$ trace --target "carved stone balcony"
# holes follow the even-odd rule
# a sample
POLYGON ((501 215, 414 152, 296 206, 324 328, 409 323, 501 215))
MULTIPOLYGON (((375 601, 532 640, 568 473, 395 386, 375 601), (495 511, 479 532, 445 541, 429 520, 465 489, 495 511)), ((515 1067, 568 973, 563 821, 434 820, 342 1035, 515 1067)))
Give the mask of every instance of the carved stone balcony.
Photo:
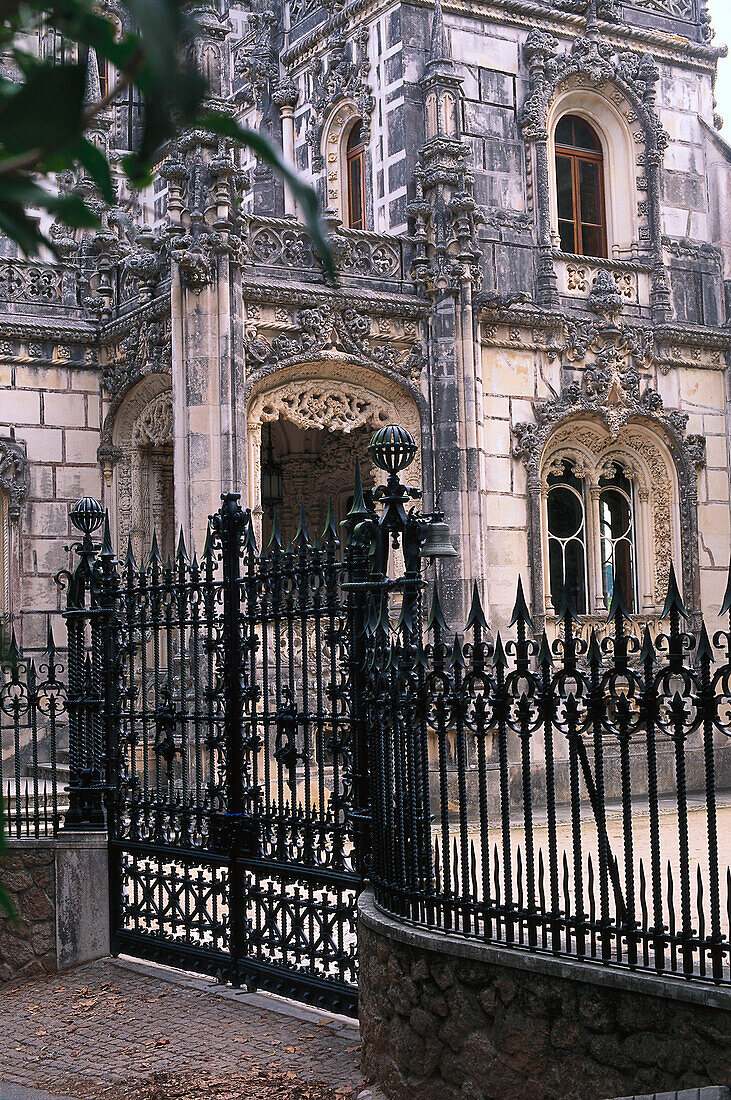
POLYGON ((0 264, 0 300, 5 314, 38 316, 40 306, 42 313, 60 317, 68 317, 79 312, 77 288, 77 273, 73 268, 62 265, 54 265, 18 259, 1 259, 0 264))
MULTIPOLYGON (((329 236, 337 269, 343 282, 356 284, 367 279, 369 287, 383 283, 383 289, 400 290, 409 266, 406 251, 411 245, 407 238, 373 232, 349 230, 337 224, 329 236)), ((258 275, 265 272, 275 277, 299 277, 308 282, 312 281, 313 272, 322 279, 322 266, 313 248, 311 239, 305 228, 290 218, 264 218, 252 216, 248 220, 248 238, 245 244, 244 264, 255 269, 258 275)))
POLYGON ((617 284, 618 290, 629 312, 638 312, 649 307, 651 266, 648 262, 637 260, 619 260, 579 256, 555 250, 553 254, 558 281, 559 292, 569 305, 574 302, 579 309, 584 307, 591 291, 593 282, 600 270, 608 270, 617 284))

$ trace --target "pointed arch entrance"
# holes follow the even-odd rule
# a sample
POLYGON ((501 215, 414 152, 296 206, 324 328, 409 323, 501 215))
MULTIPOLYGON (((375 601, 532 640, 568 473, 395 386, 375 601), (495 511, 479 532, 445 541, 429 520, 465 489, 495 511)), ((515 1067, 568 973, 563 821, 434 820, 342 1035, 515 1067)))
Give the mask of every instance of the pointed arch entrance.
MULTIPOLYGON (((262 469, 273 460, 280 476, 281 500, 278 510, 288 535, 294 534, 301 502, 305 503, 312 534, 321 532, 330 499, 338 522, 349 509, 355 455, 360 457, 365 489, 371 489, 384 478, 372 464, 367 449, 372 433, 387 423, 400 423, 421 443, 421 419, 415 399, 397 383, 357 365, 325 363, 301 365, 275 372, 254 386, 249 402, 247 422, 248 438, 249 504, 256 519, 258 536, 267 538, 270 524, 266 500, 262 501, 262 469)), ((405 473, 407 484, 421 486, 421 454, 405 473)))

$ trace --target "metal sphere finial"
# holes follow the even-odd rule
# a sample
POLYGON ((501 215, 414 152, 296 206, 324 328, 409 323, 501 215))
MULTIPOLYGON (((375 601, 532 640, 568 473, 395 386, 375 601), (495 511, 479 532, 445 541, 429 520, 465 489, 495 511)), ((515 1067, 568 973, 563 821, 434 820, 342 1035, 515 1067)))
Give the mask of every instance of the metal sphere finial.
POLYGON ((376 466, 390 474, 395 474, 409 466, 413 460, 418 450, 417 444, 411 433, 397 425, 391 424, 378 429, 371 438, 368 449, 372 459, 376 466))
POLYGON ((85 536, 90 535, 102 525, 104 518, 105 510, 101 502, 92 497, 83 497, 76 501, 70 511, 71 522, 85 536))

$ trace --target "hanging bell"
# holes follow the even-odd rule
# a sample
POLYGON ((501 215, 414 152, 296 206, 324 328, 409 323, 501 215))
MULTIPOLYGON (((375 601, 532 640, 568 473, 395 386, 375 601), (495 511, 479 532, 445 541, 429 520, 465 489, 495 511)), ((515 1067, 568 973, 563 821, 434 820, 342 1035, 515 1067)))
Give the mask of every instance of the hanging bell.
POLYGON ((421 551, 421 558, 437 558, 456 557, 457 553, 450 540, 449 526, 444 520, 430 522, 427 531, 426 538, 421 551))

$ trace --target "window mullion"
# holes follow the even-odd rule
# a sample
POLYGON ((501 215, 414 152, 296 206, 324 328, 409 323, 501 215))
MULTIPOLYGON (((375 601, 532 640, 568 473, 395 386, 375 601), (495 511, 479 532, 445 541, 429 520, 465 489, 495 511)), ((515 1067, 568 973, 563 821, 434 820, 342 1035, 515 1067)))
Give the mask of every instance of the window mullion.
POLYGON ((575 240, 575 245, 577 254, 584 255, 582 224, 581 198, 580 189, 580 175, 579 158, 573 154, 571 161, 572 165, 572 178, 574 198, 575 240))
POLYGON ((635 564, 637 579, 638 612, 644 613, 653 611, 655 607, 652 563, 655 559, 654 543, 650 518, 650 493, 646 488, 640 487, 634 495, 634 536, 635 564))
POLYGON ((590 501, 587 519, 588 562, 589 582, 588 605, 594 614, 603 614, 606 610, 603 593, 602 554, 600 518, 600 498, 601 490, 599 484, 591 482, 588 486, 590 501))

